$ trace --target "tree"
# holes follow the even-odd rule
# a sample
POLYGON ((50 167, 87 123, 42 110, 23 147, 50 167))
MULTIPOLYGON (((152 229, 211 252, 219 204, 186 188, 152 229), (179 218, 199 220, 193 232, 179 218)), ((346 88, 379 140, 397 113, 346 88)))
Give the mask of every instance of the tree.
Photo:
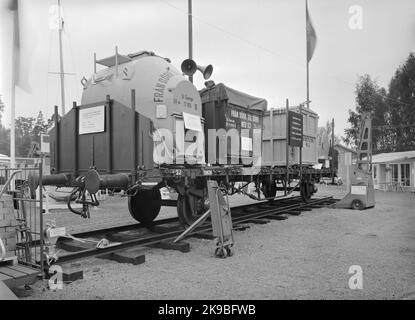
MULTIPOLYGON (((351 128, 345 129, 345 135, 344 142, 349 145, 355 145, 359 137, 359 131, 362 114, 366 112, 370 113, 372 117, 372 126, 377 127, 383 126, 388 123, 389 117, 387 98, 387 94, 385 89, 379 87, 375 80, 374 80, 367 74, 360 77, 357 83, 355 92, 356 96, 356 111, 349 110, 348 122, 351 124, 351 128)), ((391 146, 392 139, 381 130, 375 129, 372 132, 373 152, 385 151, 391 146)))
POLYGON ((5 127, 2 123, 2 117, 4 110, 4 103, 3 103, 1 95, 0 96, 0 154, 9 155, 10 155, 10 130, 5 127))
POLYGON ((0 124, 1 126, 2 114, 4 111, 4 104, 2 100, 2 95, 0 95, 0 124))
POLYGON ((51 127, 53 123, 52 119, 45 120, 42 112, 40 111, 36 118, 32 117, 18 117, 16 120, 16 156, 25 157, 29 155, 31 148, 33 142, 40 143, 40 135, 47 132, 47 130, 51 127))
POLYGON ((379 88, 375 81, 371 79, 369 75, 365 75, 360 78, 356 86, 356 111, 349 110, 349 117, 348 121, 351 125, 351 128, 345 130, 346 135, 345 142, 354 142, 358 137, 358 130, 362 112, 370 112, 372 116, 373 136, 372 144, 374 153, 415 150, 415 53, 410 53, 404 64, 397 69, 389 84, 388 91, 383 88, 379 88))
POLYGON ((389 86, 389 91, 388 95, 390 107, 390 125, 394 126, 388 130, 395 137, 394 142, 396 151, 400 151, 415 150, 415 66, 415 53, 410 53, 405 63, 396 70, 395 74, 391 80, 389 86))

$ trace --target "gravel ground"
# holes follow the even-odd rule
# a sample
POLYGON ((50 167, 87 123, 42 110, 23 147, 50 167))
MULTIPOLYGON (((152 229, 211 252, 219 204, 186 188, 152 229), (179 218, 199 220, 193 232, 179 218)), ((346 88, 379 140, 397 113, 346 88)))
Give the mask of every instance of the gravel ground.
MULTIPOLYGON (((51 291, 45 289, 46 282, 37 282, 33 287, 33 295, 26 299, 415 299, 415 194, 376 192, 376 208, 362 211, 326 208, 318 209, 281 221, 273 221, 265 225, 253 225, 247 230, 235 233, 235 256, 225 259, 214 258, 212 241, 189 238, 191 253, 153 249, 146 250, 146 263, 137 266, 93 258, 81 260, 85 278, 64 286, 63 290, 51 291), (360 265, 363 271, 363 290, 349 290, 348 282, 351 275, 348 271, 351 265, 360 265)), ((112 225, 132 222, 125 205, 123 210, 118 209, 121 200, 117 200, 94 212, 91 219, 84 228, 90 227, 99 221, 101 227, 112 221, 112 225)), ((340 198, 345 192, 345 188, 332 186, 321 186, 318 195, 333 195, 340 198)), ((164 208, 161 216, 174 215, 175 208, 164 208)), ((82 221, 77 220, 78 225, 73 224, 72 228, 78 232, 82 221)), ((58 220, 64 222, 66 218, 61 214, 56 214, 58 220)), ((234 204, 239 199, 232 199, 234 204)))

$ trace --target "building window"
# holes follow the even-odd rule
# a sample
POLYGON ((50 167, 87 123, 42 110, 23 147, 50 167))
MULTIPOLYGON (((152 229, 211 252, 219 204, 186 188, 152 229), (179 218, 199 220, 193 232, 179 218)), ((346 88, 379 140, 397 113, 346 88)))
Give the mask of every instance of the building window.
POLYGON ((374 179, 377 179, 377 165, 375 165, 373 166, 374 172, 373 170, 374 174, 374 179))
POLYGON ((401 164, 401 177, 400 182, 402 186, 410 186, 410 164, 401 164))
POLYGON ((392 177, 392 183, 397 184, 399 181, 398 168, 398 164, 392 164, 391 167, 392 171, 391 169, 392 177))

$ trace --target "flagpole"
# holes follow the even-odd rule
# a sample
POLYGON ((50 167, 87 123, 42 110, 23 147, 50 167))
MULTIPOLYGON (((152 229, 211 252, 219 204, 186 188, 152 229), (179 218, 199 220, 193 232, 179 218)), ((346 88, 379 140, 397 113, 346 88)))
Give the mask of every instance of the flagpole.
MULTIPOLYGON (((189 49, 188 47, 189 53, 189 59, 193 59, 193 39, 192 20, 192 0, 188 0, 188 43, 189 49)), ((189 81, 193 83, 193 75, 189 75, 189 81)))
POLYGON ((307 93, 307 98, 306 102, 307 104, 307 108, 309 108, 309 63, 307 58, 306 69, 306 75, 307 81, 306 79, 307 93))
POLYGON ((65 98, 64 71, 63 55, 62 42, 62 37, 63 21, 61 15, 61 7, 60 0, 58 0, 58 5, 59 31, 59 46, 60 66, 60 76, 61 96, 61 100, 62 116, 65 115, 65 98))

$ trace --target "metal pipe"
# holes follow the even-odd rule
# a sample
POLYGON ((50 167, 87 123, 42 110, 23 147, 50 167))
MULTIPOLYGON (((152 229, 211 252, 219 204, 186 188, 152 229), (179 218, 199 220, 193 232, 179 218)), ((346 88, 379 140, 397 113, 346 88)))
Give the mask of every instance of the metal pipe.
POLYGON ((41 160, 39 170, 39 211, 40 239, 40 251, 41 255, 40 262, 42 280, 44 277, 44 261, 45 257, 44 252, 44 233, 43 212, 43 158, 41 158, 41 160))
POLYGON ((289 101, 290 100, 286 99, 286 181, 285 186, 284 195, 287 195, 287 190, 289 175, 288 171, 289 169, 289 144, 288 146, 289 140, 289 101))
POLYGON ((110 188, 116 188, 127 189, 129 185, 129 178, 127 174, 125 174, 119 173, 121 174, 100 175, 99 178, 99 184, 101 189, 110 188))
POLYGON ((211 210, 209 209, 190 226, 181 234, 173 241, 175 243, 181 240, 182 239, 191 232, 204 222, 205 219, 211 214, 211 210))
POLYGON ((60 155, 59 144, 60 144, 59 141, 60 137, 59 122, 58 120, 59 116, 58 110, 58 106, 55 105, 54 116, 55 136, 54 151, 55 165, 54 163, 55 171, 58 172, 59 172, 60 166, 59 164, 60 160, 59 153, 60 155))
POLYGON ((79 109, 76 102, 73 102, 73 108, 75 112, 75 123, 74 138, 74 177, 78 176, 79 162, 78 163, 79 153, 79 140, 78 142, 79 136, 79 109))
POLYGON ((132 128, 131 137, 132 135, 131 144, 131 159, 132 165, 131 171, 134 181, 136 180, 137 160, 137 131, 136 110, 135 89, 131 89, 131 102, 132 124, 132 128))
POLYGON ((108 148, 107 159, 107 171, 108 173, 112 173, 112 162, 113 148, 112 117, 112 105, 109 94, 106 97, 106 118, 107 144, 108 148))
POLYGON ((118 46, 116 46, 115 49, 115 69, 116 79, 118 76, 118 46))

